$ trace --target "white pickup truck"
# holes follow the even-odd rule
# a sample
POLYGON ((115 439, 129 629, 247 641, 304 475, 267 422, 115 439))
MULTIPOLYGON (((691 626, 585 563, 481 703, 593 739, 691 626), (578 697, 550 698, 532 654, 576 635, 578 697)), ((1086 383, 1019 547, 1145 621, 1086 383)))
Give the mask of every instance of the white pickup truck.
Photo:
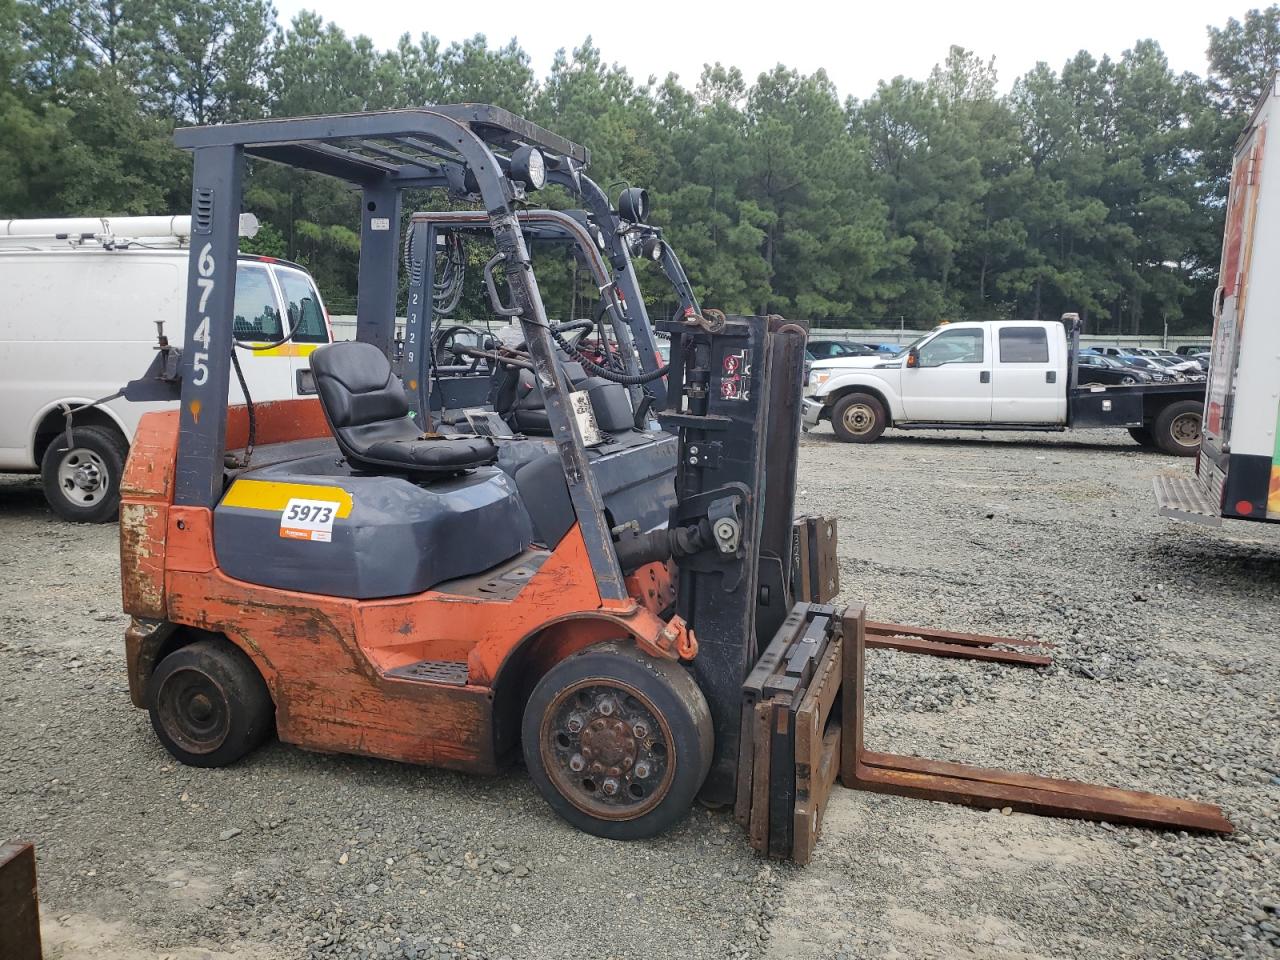
POLYGON ((1199 449, 1204 383, 1077 386, 1078 318, 1069 313, 1060 321, 991 321, 947 323, 922 336, 896 356, 851 356, 814 362, 808 376, 803 416, 806 429, 828 419, 838 439, 866 444, 879 438, 886 428, 1062 431, 1070 428, 1123 427, 1137 442, 1177 455, 1194 456, 1199 449))

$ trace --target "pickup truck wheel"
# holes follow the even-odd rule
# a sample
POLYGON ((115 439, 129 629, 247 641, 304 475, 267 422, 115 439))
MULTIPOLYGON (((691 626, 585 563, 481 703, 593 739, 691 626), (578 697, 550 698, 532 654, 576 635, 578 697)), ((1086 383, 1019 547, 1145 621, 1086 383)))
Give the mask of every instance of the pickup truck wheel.
POLYGON ((44 452, 41 463, 42 484, 46 499, 53 511, 65 520, 84 523, 102 523, 115 519, 118 512, 120 482, 128 449, 127 441, 115 430, 98 426, 72 428, 70 447, 67 443, 65 432, 59 432, 44 452))
POLYGON ((1154 437, 1149 427, 1132 427, 1127 430, 1133 439, 1140 445, 1144 447, 1152 447, 1156 446, 1154 437))
POLYGON ((865 443, 873 442, 881 436, 887 425, 887 419, 883 406, 879 400, 872 395, 860 393, 850 393, 840 398, 834 406, 831 416, 833 430, 839 439, 846 442, 865 443))
POLYGON ((1163 409, 1156 418, 1152 431, 1156 445, 1166 453, 1179 456, 1194 456, 1199 452, 1201 436, 1203 404, 1199 401, 1187 400, 1172 403, 1163 409))

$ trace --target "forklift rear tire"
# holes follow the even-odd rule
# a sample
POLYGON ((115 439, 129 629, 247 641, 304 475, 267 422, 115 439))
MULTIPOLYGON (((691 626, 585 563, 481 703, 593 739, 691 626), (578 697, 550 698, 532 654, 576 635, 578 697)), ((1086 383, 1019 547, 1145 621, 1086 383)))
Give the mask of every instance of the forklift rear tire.
POLYGON ((274 707, 266 684, 249 657, 227 640, 201 640, 173 651, 160 661, 146 687, 151 724, 163 745, 178 760, 187 765, 208 768, 230 765, 261 744, 274 728, 274 707))
POLYGON ((1186 400, 1169 404, 1156 417, 1153 428, 1153 435, 1157 446, 1166 453, 1177 456, 1194 456, 1199 452, 1201 439, 1203 405, 1201 401, 1186 400))
POLYGON ((887 417, 883 406, 877 398, 869 394, 861 393, 850 393, 840 398, 833 407, 831 421, 834 433, 841 441, 860 443, 870 443, 879 438, 887 427, 887 417))
POLYGON ((530 777, 553 810, 573 826, 593 835, 616 840, 635 840, 655 836, 681 819, 689 810, 711 767, 714 731, 706 700, 691 674, 679 664, 646 656, 628 643, 597 643, 555 665, 535 686, 524 712, 522 728, 523 753, 530 777))

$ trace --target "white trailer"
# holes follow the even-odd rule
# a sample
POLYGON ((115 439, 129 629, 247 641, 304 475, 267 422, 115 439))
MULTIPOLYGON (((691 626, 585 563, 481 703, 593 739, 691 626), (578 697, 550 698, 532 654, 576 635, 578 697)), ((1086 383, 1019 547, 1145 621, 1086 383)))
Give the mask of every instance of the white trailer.
POLYGON ((1218 286, 1214 299, 1214 326, 1202 438, 1194 477, 1156 477, 1155 490, 1160 515, 1217 525, 1223 518, 1280 522, 1280 268, 1280 155, 1267 158, 1267 153, 1280 151, 1280 125, 1274 135, 1267 133, 1272 122, 1280 124, 1280 79, 1276 75, 1235 148, 1218 286))
MULTIPOLYGON (((142 413, 172 405, 116 399, 75 412, 70 446, 66 442, 66 412, 110 395, 141 374, 151 361, 160 321, 172 342, 182 344, 191 229, 190 217, 133 217, 0 221, 0 472, 41 473, 46 499, 63 518, 84 522, 107 521, 116 515, 119 481, 130 442, 142 413)), ((269 258, 241 255, 235 294, 236 331, 246 382, 253 402, 287 399, 309 390, 309 354, 332 337, 322 302, 309 274, 302 267, 269 258)), ((252 235, 257 222, 247 214, 241 221, 241 235, 252 235)), ((229 394, 232 403, 244 403, 243 393, 233 377, 229 394)))

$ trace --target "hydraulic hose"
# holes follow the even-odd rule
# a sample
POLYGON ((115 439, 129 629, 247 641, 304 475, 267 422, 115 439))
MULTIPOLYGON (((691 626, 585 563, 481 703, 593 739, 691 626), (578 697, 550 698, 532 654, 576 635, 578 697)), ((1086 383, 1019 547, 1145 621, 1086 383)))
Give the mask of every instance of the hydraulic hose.
POLYGON ((619 373, 596 363, 588 357, 561 335, 555 326, 548 327, 554 341, 567 353, 581 363, 584 369, 591 374, 625 386, 640 385, 654 381, 666 375, 670 369, 670 363, 647 374, 630 375, 619 373))

